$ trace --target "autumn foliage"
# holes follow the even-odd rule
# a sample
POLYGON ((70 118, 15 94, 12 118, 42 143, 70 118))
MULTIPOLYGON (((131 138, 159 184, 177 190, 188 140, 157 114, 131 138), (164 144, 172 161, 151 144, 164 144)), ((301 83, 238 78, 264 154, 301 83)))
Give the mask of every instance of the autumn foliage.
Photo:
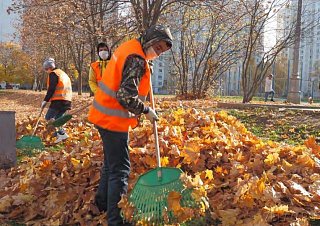
MULTIPOLYGON (((291 146, 269 141, 263 141, 248 131, 240 121, 224 112, 205 111, 180 107, 179 103, 163 101, 158 107, 168 110, 162 113, 158 124, 162 165, 181 168, 186 179, 181 178, 186 185, 200 190, 196 199, 208 198, 208 210, 202 215, 206 218, 197 225, 213 225, 218 222, 224 225, 288 225, 292 223, 306 223, 307 217, 320 217, 320 148, 313 138, 308 139, 303 146, 291 146), (195 184, 188 185, 190 181, 195 184)), ((64 145, 52 146, 54 139, 46 129, 44 120, 37 132, 46 145, 46 150, 31 158, 25 158, 18 166, 7 171, 0 171, 0 222, 16 221, 36 225, 61 225, 65 224, 96 225, 106 225, 106 215, 99 212, 93 201, 100 176, 99 172, 102 162, 102 144, 96 129, 80 117, 76 117, 65 126, 70 136, 64 145)), ((129 193, 140 175, 156 166, 154 140, 151 123, 144 119, 139 127, 130 132, 130 144, 131 170, 129 185, 129 193)), ((180 193, 171 193, 169 209, 181 217, 181 223, 196 217, 194 209, 183 209, 179 204, 180 193)), ((17 132, 19 136, 30 133, 35 122, 36 118, 30 118, 17 124, 17 132)))

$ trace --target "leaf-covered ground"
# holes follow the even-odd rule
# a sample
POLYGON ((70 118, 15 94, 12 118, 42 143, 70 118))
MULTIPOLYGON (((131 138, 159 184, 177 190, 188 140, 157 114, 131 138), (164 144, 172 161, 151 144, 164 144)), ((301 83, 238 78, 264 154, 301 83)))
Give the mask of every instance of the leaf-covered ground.
MULTIPOLYGON (((193 179, 200 190, 196 195, 208 198, 209 208, 204 218, 190 225, 307 225, 308 218, 318 218, 320 214, 320 148, 312 137, 308 138, 303 145, 290 145, 259 138, 249 131, 238 119, 219 109, 208 111, 198 110, 203 108, 214 107, 214 102, 207 100, 190 101, 166 100, 158 101, 157 108, 161 116, 159 123, 160 146, 163 166, 179 167, 193 179)), ((47 146, 46 150, 29 158, 23 158, 16 168, 0 171, 0 223, 13 222, 35 225, 106 225, 106 215, 98 211, 93 201, 99 178, 99 172, 102 162, 102 146, 97 132, 93 126, 87 123, 84 114, 74 118, 65 126, 70 137, 63 145, 53 146, 54 139, 47 130, 45 121, 41 120, 37 134, 47 146)), ((140 127, 131 132, 130 151, 132 167, 129 184, 129 192, 132 189, 138 176, 156 166, 151 124, 147 121, 142 121, 140 127)), ((18 114, 17 127, 18 138, 31 132, 36 120, 38 103, 29 103, 28 110, 33 107, 34 112, 29 115, 18 114)), ((182 214, 183 207, 177 205, 172 210, 179 221, 175 225, 194 217, 201 209, 188 209, 188 214, 182 214)), ((16 103, 12 100, 19 94, 15 93, 9 95, 1 94, 1 104, 16 103)), ((88 97, 75 97, 79 106, 92 100, 88 97)))

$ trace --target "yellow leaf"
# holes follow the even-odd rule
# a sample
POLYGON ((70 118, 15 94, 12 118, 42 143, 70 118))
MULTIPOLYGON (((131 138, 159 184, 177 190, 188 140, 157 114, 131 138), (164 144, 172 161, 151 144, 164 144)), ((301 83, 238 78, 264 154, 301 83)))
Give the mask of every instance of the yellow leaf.
POLYGON ((213 178, 213 171, 208 169, 205 170, 206 175, 206 179, 207 178, 210 180, 214 179, 213 178))
POLYGON ((289 172, 293 167, 293 165, 285 160, 284 158, 282 161, 282 166, 285 171, 289 172))
POLYGON ((80 161, 80 160, 75 159, 77 158, 71 158, 71 163, 72 163, 74 167, 78 167, 81 162, 80 161))
POLYGON ((161 161, 160 159, 161 163, 161 166, 165 167, 166 166, 169 164, 169 158, 167 157, 161 157, 161 161))
POLYGON ((31 131, 33 129, 31 125, 29 123, 26 128, 27 130, 31 131))
POLYGON ((278 205, 274 206, 273 206, 269 208, 270 207, 263 207, 263 209, 273 214, 275 214, 281 216, 287 213, 294 213, 294 211, 290 211, 288 205, 281 205, 277 206, 278 205))
POLYGON ((84 158, 82 164, 82 168, 86 169, 91 165, 91 161, 90 161, 89 157, 85 157, 87 158, 84 158))
POLYGON ((191 194, 194 200, 198 202, 200 202, 202 199, 203 198, 206 196, 206 192, 204 188, 205 187, 200 187, 196 188, 192 190, 192 194, 191 194))
POLYGON ((314 168, 315 162, 310 156, 309 156, 305 154, 301 154, 303 155, 299 155, 297 158, 296 163, 298 163, 300 165, 312 168, 313 166, 314 168))
POLYGON ((217 166, 215 170, 216 173, 222 175, 223 176, 227 174, 228 174, 228 170, 223 168, 224 167, 218 166, 217 166))
POLYGON ((217 168, 216 166, 215 172, 219 174, 222 174, 223 170, 223 168, 219 166, 217 168))
POLYGON ((271 166, 276 164, 277 162, 278 164, 279 158, 279 154, 277 153, 271 153, 271 155, 270 153, 264 161, 267 165, 271 166))
POLYGON ((257 189, 260 194, 263 194, 264 191, 266 186, 265 185, 265 180, 266 179, 262 178, 257 182, 257 189))

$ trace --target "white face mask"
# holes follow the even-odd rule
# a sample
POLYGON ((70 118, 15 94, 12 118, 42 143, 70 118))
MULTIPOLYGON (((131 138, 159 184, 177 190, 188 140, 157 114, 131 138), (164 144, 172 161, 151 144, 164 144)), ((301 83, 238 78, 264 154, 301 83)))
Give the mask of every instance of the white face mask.
POLYGON ((100 50, 99 55, 102 60, 107 60, 109 56, 109 52, 107 51, 101 51, 100 50))
POLYGON ((146 59, 149 60, 153 60, 158 57, 157 53, 155 51, 152 46, 150 47, 146 50, 146 59))

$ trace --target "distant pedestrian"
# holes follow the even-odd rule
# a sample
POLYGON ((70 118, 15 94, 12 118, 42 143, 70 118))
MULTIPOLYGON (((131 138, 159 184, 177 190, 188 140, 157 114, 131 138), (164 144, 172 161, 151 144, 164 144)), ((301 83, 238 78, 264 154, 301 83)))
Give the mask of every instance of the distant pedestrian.
POLYGON ((265 103, 267 100, 269 95, 271 94, 271 101, 275 102, 274 101, 274 98, 273 100, 275 92, 273 89, 273 74, 269 74, 266 78, 265 83, 265 103))

